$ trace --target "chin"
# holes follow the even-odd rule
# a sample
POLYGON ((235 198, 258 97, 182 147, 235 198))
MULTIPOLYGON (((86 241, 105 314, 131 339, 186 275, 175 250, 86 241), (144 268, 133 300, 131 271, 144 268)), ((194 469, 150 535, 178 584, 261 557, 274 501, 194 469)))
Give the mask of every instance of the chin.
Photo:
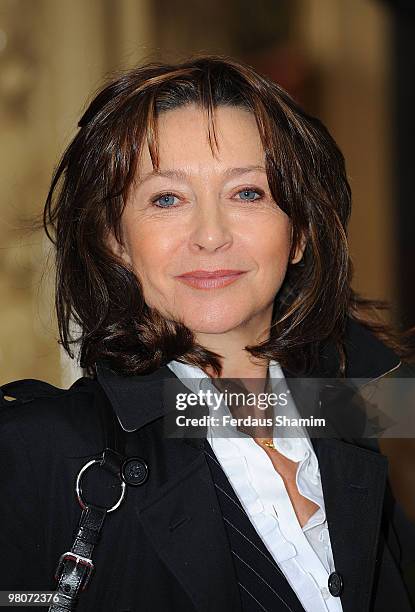
POLYGON ((236 318, 234 312, 232 317, 216 316, 207 317, 205 316, 200 317, 200 312, 198 316, 185 316, 183 320, 186 326, 195 333, 204 334, 221 334, 229 332, 238 327, 241 323, 242 318, 236 318))

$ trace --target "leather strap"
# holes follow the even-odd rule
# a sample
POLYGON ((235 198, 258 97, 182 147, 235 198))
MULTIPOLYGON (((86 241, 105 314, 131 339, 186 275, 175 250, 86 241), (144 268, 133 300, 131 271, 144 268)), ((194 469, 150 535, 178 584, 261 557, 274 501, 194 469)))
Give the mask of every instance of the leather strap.
POLYGON ((71 550, 61 555, 56 571, 55 577, 58 581, 56 592, 59 596, 59 603, 53 603, 49 608, 49 612, 65 612, 74 610, 78 600, 80 590, 85 590, 93 570, 92 554, 95 544, 99 541, 100 532, 106 517, 107 509, 102 508, 89 504, 82 512, 74 542, 71 550))
MULTIPOLYGON (((93 550, 100 538, 102 528, 108 512, 117 509, 124 498, 125 483, 121 479, 121 467, 126 458, 124 454, 124 443, 122 432, 111 405, 107 400, 102 403, 101 399, 100 406, 100 413, 103 425, 105 449, 99 462, 99 466, 114 475, 122 487, 122 494, 117 504, 111 508, 104 508, 83 500, 76 486, 79 503, 83 509, 79 521, 75 538, 71 549, 61 555, 55 573, 55 578, 58 582, 56 593, 59 597, 59 602, 50 604, 48 612, 70 612, 75 610, 81 592, 87 588, 94 568, 92 557, 93 550)), ((98 463, 97 459, 87 462, 78 474, 77 483, 89 464, 98 463)))

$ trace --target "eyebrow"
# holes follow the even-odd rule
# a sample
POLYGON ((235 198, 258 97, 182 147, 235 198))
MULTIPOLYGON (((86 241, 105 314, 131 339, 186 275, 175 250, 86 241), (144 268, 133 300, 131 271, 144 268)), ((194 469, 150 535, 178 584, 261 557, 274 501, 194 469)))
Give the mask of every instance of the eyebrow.
MULTIPOLYGON (((155 177, 168 178, 173 178, 181 180, 186 180, 191 176, 188 172, 181 170, 172 170, 168 169, 163 171, 158 171, 154 170, 144 175, 139 181, 141 184, 155 177)), ((243 167, 236 167, 228 168, 222 173, 225 178, 230 178, 244 174, 249 172, 256 171, 266 172, 266 170, 263 166, 257 165, 250 165, 243 167)))

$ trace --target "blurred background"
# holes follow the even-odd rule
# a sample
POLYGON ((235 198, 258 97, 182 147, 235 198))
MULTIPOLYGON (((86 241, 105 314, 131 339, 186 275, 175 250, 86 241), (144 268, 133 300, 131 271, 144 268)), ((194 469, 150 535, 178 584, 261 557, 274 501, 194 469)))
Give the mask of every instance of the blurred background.
POLYGON ((349 230, 352 256, 356 267, 354 287, 366 296, 390 300, 393 320, 404 327, 415 323, 414 241, 415 213, 412 193, 415 91, 415 1, 374 0, 208 0, 107 0, 0 0, 0 293, 0 384, 18 378, 42 378, 60 386, 68 386, 81 373, 59 351, 52 296, 53 276, 51 245, 41 232, 34 233, 23 229, 23 219, 42 210, 54 166, 76 130, 77 120, 96 90, 116 72, 149 60, 181 60, 196 52, 224 53, 246 61, 281 84, 309 111, 319 116, 329 128, 345 154, 354 200, 352 219, 349 230))
MULTIPOLYGON (((329 128, 345 155, 355 203, 349 232, 355 271, 354 287, 367 297, 386 299, 393 305, 389 316, 400 326, 415 325, 415 241, 415 210, 413 194, 415 123, 415 1, 409 0, 208 0, 45 0, 0 0, 0 254, 0 384, 22 378, 40 378, 66 388, 81 374, 59 349, 53 302, 53 261, 50 244, 43 235, 22 229, 22 220, 42 210, 54 166, 74 133, 80 115, 96 90, 118 71, 148 60, 179 60, 198 52, 225 53, 247 62, 279 82, 310 112, 319 116, 329 128)), ((409 512, 415 518, 415 473, 399 484, 399 459, 391 464, 396 476, 394 487, 409 512)))

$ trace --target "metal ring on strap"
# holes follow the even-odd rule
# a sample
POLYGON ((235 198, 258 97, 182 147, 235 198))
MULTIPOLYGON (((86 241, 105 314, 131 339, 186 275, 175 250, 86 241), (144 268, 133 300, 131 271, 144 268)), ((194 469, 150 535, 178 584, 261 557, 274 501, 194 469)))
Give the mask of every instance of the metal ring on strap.
MULTIPOLYGON (((81 480, 82 476, 87 469, 97 463, 101 465, 102 459, 92 459, 83 466, 80 470, 77 476, 75 486, 76 493, 78 501, 82 509, 84 509, 87 507, 87 503, 83 500, 82 495, 81 480)), ((124 498, 125 494, 126 487, 126 483, 120 480, 121 490, 121 494, 116 504, 106 511, 109 512, 116 510, 120 505, 124 498)))

